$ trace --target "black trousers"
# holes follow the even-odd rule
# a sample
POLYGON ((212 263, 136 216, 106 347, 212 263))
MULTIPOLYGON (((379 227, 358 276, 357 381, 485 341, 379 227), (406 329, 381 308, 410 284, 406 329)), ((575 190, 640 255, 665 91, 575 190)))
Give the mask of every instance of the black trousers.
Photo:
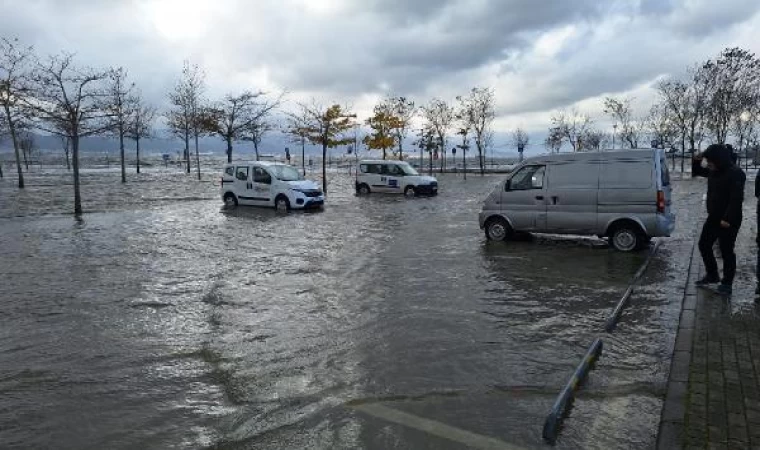
POLYGON ((719 277, 718 265, 713 252, 714 243, 718 241, 723 261, 723 276, 722 283, 727 284, 732 284, 736 273, 736 256, 734 250, 737 237, 739 231, 739 227, 722 228, 719 220, 708 219, 703 226, 699 241, 699 249, 707 272, 707 276, 716 278, 719 277))

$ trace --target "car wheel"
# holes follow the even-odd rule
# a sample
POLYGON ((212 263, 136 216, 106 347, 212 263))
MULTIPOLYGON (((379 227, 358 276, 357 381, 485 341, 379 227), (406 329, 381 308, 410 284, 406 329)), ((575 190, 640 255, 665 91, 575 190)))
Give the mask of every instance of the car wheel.
POLYGON ((644 238, 636 227, 632 225, 622 225, 617 227, 612 233, 610 237, 610 242, 613 248, 622 252, 631 252, 641 248, 644 238))
POLYGON ((226 193, 223 198, 224 203, 226 208, 236 208, 238 205, 238 201, 235 195, 231 193, 226 193))
POLYGON ((286 212, 290 210, 290 204, 288 198, 283 195, 281 195, 276 198, 275 203, 275 207, 278 212, 286 212))
POLYGON ((412 186, 407 186, 404 191, 404 195, 408 198, 412 198, 416 196, 416 189, 412 186))
POLYGON ((512 234, 512 230, 506 219, 496 217, 488 220, 485 226, 485 232, 486 236, 489 240, 496 241, 505 241, 512 234))
POLYGON ((358 188, 357 192, 361 195, 368 195, 372 192, 367 184, 361 184, 358 188))

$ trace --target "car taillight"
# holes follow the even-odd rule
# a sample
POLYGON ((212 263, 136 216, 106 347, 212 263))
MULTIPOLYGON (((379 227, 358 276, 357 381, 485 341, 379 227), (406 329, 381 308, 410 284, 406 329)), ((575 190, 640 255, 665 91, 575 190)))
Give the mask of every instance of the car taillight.
POLYGON ((665 213, 666 205, 665 195, 664 191, 658 191, 657 194, 657 209, 658 213, 665 213))

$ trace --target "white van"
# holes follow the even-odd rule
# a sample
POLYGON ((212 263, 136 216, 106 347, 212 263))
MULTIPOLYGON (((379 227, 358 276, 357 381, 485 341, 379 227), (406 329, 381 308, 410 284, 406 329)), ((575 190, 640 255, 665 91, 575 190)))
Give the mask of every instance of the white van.
POLYGON ((413 197, 417 195, 438 195, 438 183, 435 177, 420 175, 413 167, 406 162, 402 161, 374 160, 363 160, 358 163, 355 186, 358 194, 365 195, 372 193, 402 193, 408 197, 413 197))
POLYGON ((664 151, 657 149, 585 153, 555 154, 527 159, 516 168, 509 177, 498 185, 485 201, 479 218, 480 226, 490 240, 506 240, 513 232, 532 232, 558 234, 595 235, 608 238, 615 249, 622 251, 631 251, 644 248, 652 237, 670 236, 675 227, 675 216, 671 211, 671 187, 664 151))
POLYGON ((221 195, 223 200, 228 207, 235 207, 239 205, 246 205, 270 207, 275 207, 279 210, 285 211, 292 209, 318 208, 324 206, 324 195, 317 183, 313 181, 304 179, 296 168, 280 163, 259 161, 225 164, 221 182, 221 195))

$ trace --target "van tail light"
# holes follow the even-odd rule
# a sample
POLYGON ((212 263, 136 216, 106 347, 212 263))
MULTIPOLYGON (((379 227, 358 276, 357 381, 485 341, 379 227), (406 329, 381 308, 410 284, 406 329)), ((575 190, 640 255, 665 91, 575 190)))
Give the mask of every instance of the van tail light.
POLYGON ((660 213, 665 213, 666 205, 665 195, 664 191, 658 191, 657 194, 657 212, 660 213))

